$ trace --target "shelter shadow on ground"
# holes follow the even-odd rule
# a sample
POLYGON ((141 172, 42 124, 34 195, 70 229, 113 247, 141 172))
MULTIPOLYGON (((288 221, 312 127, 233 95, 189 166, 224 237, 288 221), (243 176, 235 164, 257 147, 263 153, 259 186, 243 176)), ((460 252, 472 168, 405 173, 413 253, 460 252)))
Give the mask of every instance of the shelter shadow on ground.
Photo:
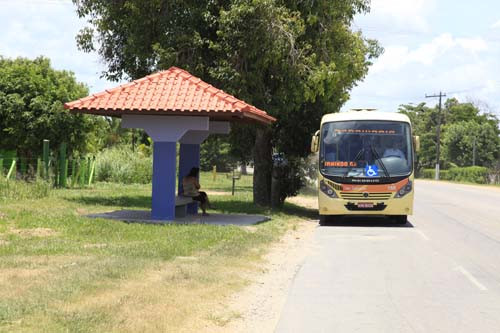
POLYGON ((339 218, 336 222, 329 221, 323 226, 330 227, 373 227, 396 228, 413 228, 414 226, 409 221, 405 224, 399 224, 389 218, 385 217, 376 217, 364 216, 362 217, 347 217, 339 218))
POLYGON ((133 207, 144 208, 151 208, 151 196, 145 195, 129 195, 117 196, 95 195, 90 196, 83 196, 72 198, 66 198, 66 200, 86 205, 97 205, 102 206, 121 207, 125 207, 129 208, 133 207))
MULTIPOLYGON (((255 205, 249 205, 249 201, 239 200, 227 200, 223 201, 216 201, 217 210, 222 212, 233 213, 239 213, 243 212, 251 214, 266 214, 270 213, 269 208, 255 205)), ((278 212, 282 211, 284 213, 297 216, 302 218, 311 219, 317 219, 318 217, 317 210, 304 207, 289 203, 285 203, 282 208, 273 210, 274 212, 278 212)))

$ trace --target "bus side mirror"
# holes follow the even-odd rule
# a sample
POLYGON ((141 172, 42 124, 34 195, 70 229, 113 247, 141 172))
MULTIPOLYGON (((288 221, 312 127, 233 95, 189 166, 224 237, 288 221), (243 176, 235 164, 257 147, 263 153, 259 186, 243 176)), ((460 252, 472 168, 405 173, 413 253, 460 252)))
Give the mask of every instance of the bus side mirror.
POLYGON ((312 136, 311 143, 311 151, 312 153, 316 153, 318 152, 319 144, 319 135, 320 131, 319 130, 315 132, 316 133, 312 136))
POLYGON ((418 136, 414 136, 413 139, 414 143, 415 151, 420 151, 420 137, 418 136))

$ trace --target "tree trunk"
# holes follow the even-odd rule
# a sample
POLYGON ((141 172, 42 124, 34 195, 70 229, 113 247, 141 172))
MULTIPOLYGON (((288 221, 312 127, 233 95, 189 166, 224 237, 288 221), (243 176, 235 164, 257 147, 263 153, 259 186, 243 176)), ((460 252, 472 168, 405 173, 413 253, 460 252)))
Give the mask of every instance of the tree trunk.
POLYGON ((281 173, 278 167, 274 167, 272 172, 271 203, 272 208, 279 208, 282 206, 281 197, 281 173))
POLYGON ((254 165, 253 188, 253 199, 255 204, 263 206, 270 206, 271 202, 271 180, 272 164, 271 141, 272 133, 270 127, 258 127, 256 131, 256 136, 254 150, 254 165))

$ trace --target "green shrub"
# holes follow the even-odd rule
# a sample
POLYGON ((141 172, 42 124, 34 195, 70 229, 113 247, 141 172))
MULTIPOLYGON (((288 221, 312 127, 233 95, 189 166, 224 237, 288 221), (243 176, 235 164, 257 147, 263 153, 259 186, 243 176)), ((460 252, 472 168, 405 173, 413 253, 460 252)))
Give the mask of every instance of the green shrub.
MULTIPOLYGON (((431 179, 435 179, 435 170, 434 168, 430 169, 422 169, 419 178, 431 179)), ((440 179, 447 179, 448 175, 448 170, 440 170, 440 179)))
POLYGON ((38 180, 33 182, 28 182, 16 180, 11 180, 7 181, 2 177, 0 177, 0 201, 7 200, 35 199, 43 198, 49 196, 52 186, 47 182, 42 180, 38 180))
POLYGON ((478 183, 482 184, 487 183, 488 169, 484 167, 476 166, 472 167, 458 168, 451 168, 448 172, 448 180, 449 180, 478 183))
POLYGON ((128 184, 137 183, 150 183, 152 179, 152 158, 137 152, 134 152, 130 149, 122 146, 120 147, 114 147, 103 150, 96 157, 96 180, 100 181, 122 183, 128 184))
POLYGON ((0 159, 4 160, 2 162, 3 165, 0 166, 0 174, 5 173, 6 173, 11 164, 13 159, 16 158, 16 151, 12 150, 6 150, 0 149, 0 159))
POLYGON ((421 178, 428 179, 434 179, 435 177, 435 169, 422 169, 420 173, 421 178))
MULTIPOLYGON (((487 168, 478 166, 474 166, 470 167, 454 167, 447 170, 440 170, 440 179, 445 180, 465 182, 469 182, 482 184, 487 183, 487 179, 489 171, 487 168)), ((435 169, 423 169, 421 174, 422 178, 433 179, 435 178, 435 169)))

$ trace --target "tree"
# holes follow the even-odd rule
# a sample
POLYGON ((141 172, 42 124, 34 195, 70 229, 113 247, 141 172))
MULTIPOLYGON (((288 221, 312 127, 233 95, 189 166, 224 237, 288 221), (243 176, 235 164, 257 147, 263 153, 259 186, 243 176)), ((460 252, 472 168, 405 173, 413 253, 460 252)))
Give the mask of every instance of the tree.
POLYGON ((459 166, 469 166, 473 165, 473 152, 475 148, 475 165, 482 166, 491 166, 498 159, 500 150, 500 143, 499 130, 487 122, 479 123, 473 120, 469 121, 462 121, 448 125, 443 137, 443 143, 445 148, 444 152, 447 160, 459 166))
MULTIPOLYGON (((452 164, 460 166, 469 166, 473 164, 473 151, 475 145, 476 153, 476 165, 483 166, 491 166, 500 156, 500 138, 499 121, 493 114, 481 112, 473 103, 462 103, 453 98, 446 101, 442 110, 441 145, 442 153, 440 162, 445 166, 452 164)), ((402 105, 399 110, 410 117, 415 135, 419 135, 421 140, 421 149, 418 155, 417 168, 430 168, 434 166, 436 153, 436 128, 438 112, 437 107, 431 108, 422 103, 417 106, 409 105, 402 105)))
POLYGON ((201 170, 206 171, 210 171, 215 165, 218 172, 227 172, 231 170, 234 166, 234 162, 231 158, 229 151, 230 147, 226 137, 218 135, 211 135, 206 141, 201 144, 200 155, 200 166, 201 170))
POLYGON ((418 105, 401 105, 398 112, 405 114, 410 118, 413 128, 413 134, 420 137, 420 148, 421 148, 416 157, 416 168, 419 172, 423 168, 430 168, 434 166, 436 162, 436 128, 438 112, 436 108, 427 107, 425 103, 421 103, 418 105))
POLYGON ((233 124, 231 127, 231 131, 229 135, 230 148, 229 153, 235 161, 239 162, 241 166, 241 173, 246 175, 246 165, 253 161, 253 150, 255 139, 255 129, 253 126, 246 124, 233 124))
MULTIPOLYGON (((338 111, 348 98, 350 89, 365 76, 373 58, 380 54, 381 49, 375 41, 364 39, 360 32, 353 32, 350 27, 355 14, 369 11, 369 0, 309 1, 256 0, 173 1, 161 0, 144 1, 140 0, 107 1, 102 0, 74 0, 79 16, 88 18, 90 26, 82 30, 77 38, 79 47, 86 52, 97 50, 108 67, 104 75, 112 80, 124 77, 135 79, 156 70, 176 65, 270 113, 279 120, 272 128, 259 126, 255 128, 254 157, 254 202, 267 206, 271 203, 272 152, 280 152, 291 160, 307 156, 310 136, 317 128, 323 114, 338 111)), ((275 193, 281 203, 286 195, 275 193)))
POLYGON ((86 151, 88 147, 87 135, 103 120, 81 115, 73 115, 63 108, 63 103, 89 95, 87 87, 76 81, 73 73, 66 71, 59 71, 51 68, 49 59, 42 57, 31 60, 23 58, 9 59, 0 57, 0 149, 17 150, 18 157, 35 158, 41 155, 42 147, 42 139, 48 139, 54 144, 66 142, 70 150, 86 151))

